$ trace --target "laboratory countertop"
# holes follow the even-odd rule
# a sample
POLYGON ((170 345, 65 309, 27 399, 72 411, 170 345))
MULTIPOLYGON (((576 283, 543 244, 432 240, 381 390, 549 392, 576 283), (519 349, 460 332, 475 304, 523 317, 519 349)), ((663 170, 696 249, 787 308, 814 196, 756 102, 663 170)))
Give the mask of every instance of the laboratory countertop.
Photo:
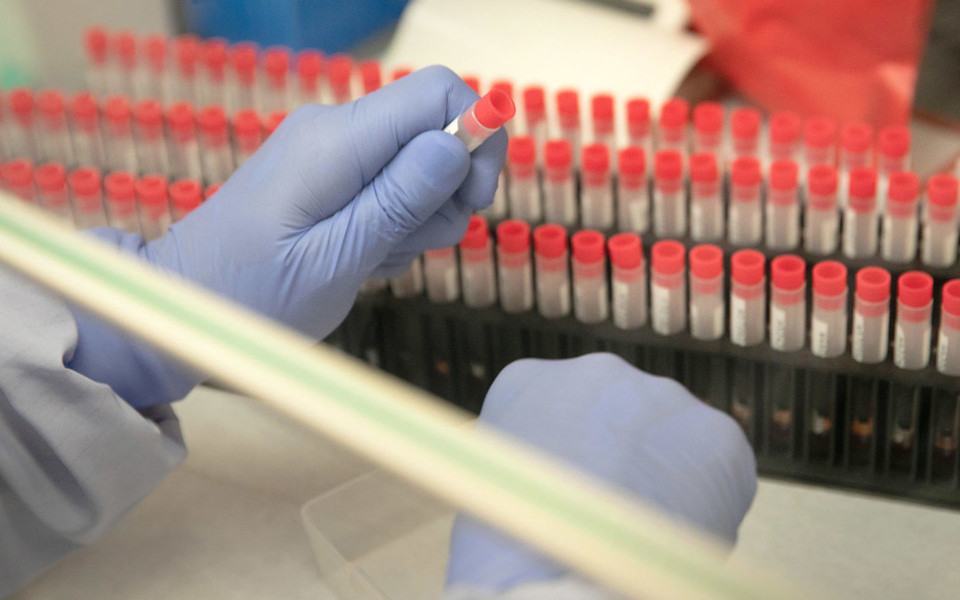
MULTIPOLYGON (((306 501, 370 468, 360 460, 258 406, 253 400, 209 388, 200 388, 177 406, 191 455, 153 493, 100 542, 75 553, 12 597, 17 600, 64 598, 120 598, 142 600, 176 598, 333 598, 322 585, 298 512, 306 501)), ((741 529, 740 541, 731 559, 734 563, 751 562, 771 567, 816 597, 882 600, 908 598, 917 599, 957 597, 960 592, 960 512, 770 480, 761 480, 757 498, 741 529)))

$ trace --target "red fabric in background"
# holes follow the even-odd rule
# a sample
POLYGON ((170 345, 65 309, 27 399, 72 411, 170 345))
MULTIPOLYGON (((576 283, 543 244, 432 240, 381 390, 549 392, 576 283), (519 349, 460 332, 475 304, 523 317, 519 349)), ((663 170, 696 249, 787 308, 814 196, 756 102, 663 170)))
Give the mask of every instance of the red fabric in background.
POLYGON ((935 0, 689 0, 694 26, 713 45, 709 61, 740 93, 767 110, 792 110, 804 116, 825 115, 842 121, 863 120, 877 126, 909 123, 918 66, 928 29, 928 18, 935 0))

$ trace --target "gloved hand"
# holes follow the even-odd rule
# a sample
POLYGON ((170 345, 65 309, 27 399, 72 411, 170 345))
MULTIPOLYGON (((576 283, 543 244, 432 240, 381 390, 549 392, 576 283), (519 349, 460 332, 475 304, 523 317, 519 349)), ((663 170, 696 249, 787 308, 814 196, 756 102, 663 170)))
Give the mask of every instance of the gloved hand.
MULTIPOLYGON (((441 130, 479 98, 454 72, 442 67, 430 67, 407 76, 352 103, 339 106, 308 105, 293 112, 250 159, 212 197, 162 237, 146 244, 138 237, 105 228, 94 233, 138 255, 151 264, 181 276, 321 340, 347 315, 362 282, 370 276, 386 277, 401 273, 423 250, 447 247, 457 243, 466 229, 471 212, 491 204, 507 148, 506 132, 499 131, 471 155, 459 140, 441 130)), ((182 398, 200 379, 141 345, 135 344, 84 313, 75 310, 79 333, 77 349, 67 365, 97 381, 106 382, 135 408, 182 398)))
MULTIPOLYGON (((635 494, 676 518, 731 545, 756 492, 756 466, 753 452, 740 428, 731 418, 701 402, 675 381, 646 374, 612 354, 592 354, 573 359, 555 361, 527 359, 514 362, 500 373, 486 397, 479 421, 538 447, 560 459, 635 494)), ((473 519, 460 516, 453 529, 446 584, 500 590, 526 582, 549 579, 563 575, 567 569, 473 519)))

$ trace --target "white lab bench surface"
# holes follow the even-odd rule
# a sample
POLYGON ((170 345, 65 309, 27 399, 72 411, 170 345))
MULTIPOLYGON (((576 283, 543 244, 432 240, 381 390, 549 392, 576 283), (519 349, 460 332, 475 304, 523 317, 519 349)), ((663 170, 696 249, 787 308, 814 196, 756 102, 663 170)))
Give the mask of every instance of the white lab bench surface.
MULTIPOLYGON (((298 511, 306 501, 370 468, 346 451, 318 438, 242 397, 202 386, 177 406, 190 452, 189 459, 100 542, 73 554, 14 596, 16 600, 63 598, 119 598, 143 600, 177 598, 330 598, 318 575, 298 511)), ((954 598, 960 596, 960 512, 779 481, 761 480, 757 498, 741 529, 741 539, 731 559, 734 563, 749 561, 774 568, 802 589, 820 593, 811 598, 901 599, 954 598)))

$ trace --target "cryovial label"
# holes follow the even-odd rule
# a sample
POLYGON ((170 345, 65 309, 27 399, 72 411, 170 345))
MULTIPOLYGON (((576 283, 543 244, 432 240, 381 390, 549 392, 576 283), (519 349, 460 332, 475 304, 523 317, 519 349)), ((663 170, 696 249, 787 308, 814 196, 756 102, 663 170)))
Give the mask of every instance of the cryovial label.
POLYGON ((775 305, 771 305, 771 347, 777 350, 781 350, 785 347, 786 325, 786 312, 781 308, 775 305))
POLYGON ((828 351, 828 324, 824 321, 815 317, 812 323, 811 349, 813 354, 817 356, 825 356, 828 351))
POLYGON ((746 301, 742 298, 733 295, 731 299, 731 340, 735 345, 746 346, 746 301))
POLYGON ((670 331, 670 316, 671 290, 660 286, 654 285, 651 291, 653 328, 656 332, 667 335, 670 331))
POLYGON ((940 335, 937 350, 937 370, 941 372, 946 372, 948 363, 948 348, 949 344, 947 335, 940 335))

